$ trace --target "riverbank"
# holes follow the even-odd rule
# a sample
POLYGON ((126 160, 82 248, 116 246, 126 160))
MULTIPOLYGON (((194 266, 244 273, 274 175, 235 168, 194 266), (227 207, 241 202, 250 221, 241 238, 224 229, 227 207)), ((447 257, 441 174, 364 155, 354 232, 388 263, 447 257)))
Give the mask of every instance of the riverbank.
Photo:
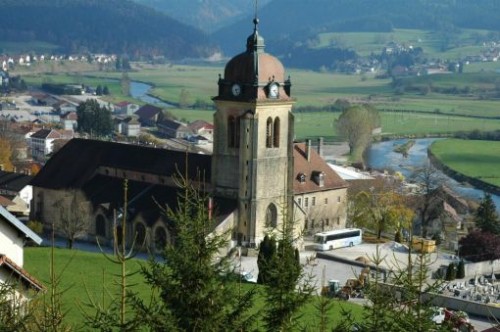
POLYGON ((500 187, 490 183, 484 181, 477 177, 469 176, 450 167, 438 157, 436 155, 432 150, 433 145, 430 145, 427 151, 428 158, 432 165, 448 176, 459 182, 463 183, 467 183, 478 189, 497 195, 500 195, 500 187))

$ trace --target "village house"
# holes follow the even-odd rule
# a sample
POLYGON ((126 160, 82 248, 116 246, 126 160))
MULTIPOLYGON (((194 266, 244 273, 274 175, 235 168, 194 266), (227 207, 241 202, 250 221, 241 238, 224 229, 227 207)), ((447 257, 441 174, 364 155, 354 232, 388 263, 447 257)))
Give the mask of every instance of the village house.
POLYGON ((37 161, 42 163, 46 161, 48 155, 52 153, 54 146, 54 141, 60 139, 67 139, 72 137, 73 135, 67 131, 58 131, 54 129, 41 129, 34 133, 29 136, 28 145, 29 145, 32 158, 37 161))
POLYGON ((164 135, 169 138, 186 138, 191 135, 192 135, 192 131, 184 124, 178 121, 167 119, 165 118, 157 122, 157 126, 160 132, 164 135))
POLYGON ((20 216, 28 216, 30 211, 30 205, 32 198, 32 186, 29 184, 33 177, 29 175, 12 172, 0 171, 0 195, 6 198, 12 202, 12 204, 8 204, 6 208, 12 214, 20 216))
POLYGON ((138 109, 135 113, 135 115, 139 117, 139 121, 143 126, 148 127, 154 127, 162 113, 162 109, 158 107, 152 105, 146 104, 138 109))
POLYGON ((14 284, 16 295, 25 298, 30 298, 30 290, 37 292, 43 290, 44 286, 34 277, 27 272, 23 267, 24 263, 24 247, 27 243, 31 242, 38 245, 42 243, 42 239, 5 209, 0 206, 0 284, 14 284))
POLYGON ((77 128, 77 123, 78 117, 76 112, 74 111, 68 111, 70 112, 63 113, 60 117, 60 121, 64 130, 71 131, 75 131, 77 128))
POLYGON ((121 101, 123 102, 116 103, 114 109, 116 114, 120 114, 129 116, 135 114, 139 109, 139 105, 126 101, 121 101))

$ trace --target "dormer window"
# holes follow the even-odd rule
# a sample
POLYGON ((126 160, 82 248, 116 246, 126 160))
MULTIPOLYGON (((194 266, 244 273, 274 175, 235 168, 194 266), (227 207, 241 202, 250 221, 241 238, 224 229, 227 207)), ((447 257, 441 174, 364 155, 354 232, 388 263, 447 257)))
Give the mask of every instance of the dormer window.
POLYGON ((301 183, 305 183, 306 181, 306 175, 303 173, 299 173, 297 177, 298 181, 301 183))
POLYGON ((324 172, 316 171, 314 172, 313 173, 313 180, 319 187, 323 187, 324 185, 324 179, 325 175, 324 172))

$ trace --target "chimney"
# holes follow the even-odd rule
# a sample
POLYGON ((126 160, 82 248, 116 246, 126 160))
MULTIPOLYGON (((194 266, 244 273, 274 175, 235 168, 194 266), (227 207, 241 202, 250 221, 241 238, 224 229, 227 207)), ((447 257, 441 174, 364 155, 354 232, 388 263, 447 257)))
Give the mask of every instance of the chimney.
POLYGON ((311 141, 312 140, 308 139, 306 141, 306 150, 305 150, 307 161, 310 162, 311 145, 311 141))
POLYGON ((322 157, 323 157, 323 137, 319 137, 318 139, 318 143, 317 150, 319 156, 322 157))

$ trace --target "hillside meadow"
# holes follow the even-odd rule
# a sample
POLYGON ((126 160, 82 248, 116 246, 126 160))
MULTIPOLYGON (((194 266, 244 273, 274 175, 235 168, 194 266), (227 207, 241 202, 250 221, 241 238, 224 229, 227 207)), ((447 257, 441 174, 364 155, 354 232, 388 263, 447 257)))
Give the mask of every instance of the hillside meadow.
POLYGON ((500 141, 469 140, 451 139, 437 141, 432 144, 431 149, 432 153, 444 164, 457 172, 472 178, 476 178, 496 186, 500 186, 500 141))
MULTIPOLYGON (((54 257, 56 275, 61 278, 59 289, 63 291, 62 298, 62 308, 67 314, 67 322, 77 329, 89 330, 83 327, 85 323, 82 309, 89 313, 93 312, 88 306, 90 297, 102 304, 107 305, 112 301, 110 296, 118 293, 117 283, 120 272, 120 266, 111 263, 100 253, 96 253, 56 248, 54 257)), ((51 248, 45 247, 27 247, 25 251, 25 261, 24 268, 39 280, 46 285, 49 284, 51 248)), ((146 260, 132 259, 127 264, 127 272, 132 274, 127 280, 130 289, 143 299, 151 299, 151 290, 139 272, 142 265, 148 264, 146 260)), ((340 302, 334 299, 334 304, 330 309, 328 315, 332 325, 340 321, 342 308, 351 312, 355 318, 361 319, 362 313, 362 306, 349 302, 340 302)), ((313 297, 312 301, 302 310, 301 320, 303 324, 310 325, 316 323, 317 310, 314 305, 317 298, 313 297)), ((256 286, 258 291, 255 300, 254 312, 258 313, 264 306, 263 290, 260 286, 256 286)), ((248 284, 242 284, 242 290, 248 290, 254 285, 248 284)))

